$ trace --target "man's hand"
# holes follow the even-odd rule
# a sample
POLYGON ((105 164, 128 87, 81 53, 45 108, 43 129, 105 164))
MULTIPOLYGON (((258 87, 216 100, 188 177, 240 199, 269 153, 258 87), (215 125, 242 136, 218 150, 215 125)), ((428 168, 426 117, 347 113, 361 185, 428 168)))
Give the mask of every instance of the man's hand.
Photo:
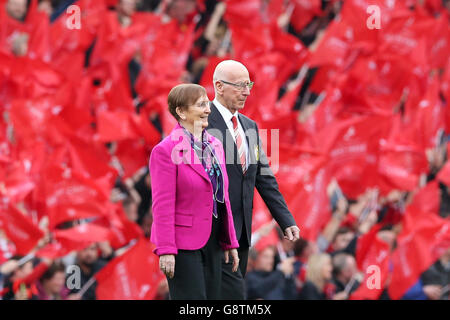
POLYGON ((299 239, 300 237, 300 229, 296 226, 291 226, 287 228, 286 228, 284 232, 285 235, 284 238, 291 241, 295 241, 299 239))
POLYGON ((345 291, 341 291, 341 292, 335 294, 332 299, 335 300, 347 300, 349 296, 348 295, 345 291))
POLYGON ((294 272, 294 265, 295 259, 294 257, 290 257, 281 261, 279 267, 278 267, 281 272, 287 277, 292 275, 294 272))
POLYGON ((3 275, 8 275, 15 271, 19 266, 17 260, 11 260, 4 262, 0 267, 0 273, 5 274, 3 275))
POLYGON ((229 261, 229 257, 230 253, 233 260, 233 265, 232 270, 233 272, 237 272, 239 265, 239 259, 237 249, 230 249, 232 250, 228 250, 224 251, 225 263, 228 263, 229 261))
POLYGON ((442 287, 438 285, 427 285, 423 287, 423 290, 428 299, 433 300, 439 300, 441 296, 442 292, 442 287))
POLYGON ((174 277, 175 261, 175 255, 161 255, 159 258, 159 266, 161 271, 170 279, 174 277))

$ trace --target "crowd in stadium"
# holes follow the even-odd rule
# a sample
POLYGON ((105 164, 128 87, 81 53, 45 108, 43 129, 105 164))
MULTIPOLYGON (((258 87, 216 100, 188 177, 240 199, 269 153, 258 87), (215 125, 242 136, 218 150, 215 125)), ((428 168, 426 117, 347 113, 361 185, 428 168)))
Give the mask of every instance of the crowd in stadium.
POLYGON ((175 125, 167 109, 167 94, 174 85, 184 82, 201 83, 213 97, 212 72, 219 61, 231 58, 245 63, 255 84, 243 113, 255 120, 261 129, 279 130, 279 143, 266 146, 270 157, 277 147, 279 159, 271 163, 282 193, 299 226, 301 239, 293 243, 284 239, 261 200, 255 197, 252 242, 246 279, 247 299, 315 299, 319 300, 382 299, 445 300, 450 299, 450 169, 448 141, 450 130, 450 0, 345 0, 38 0, 0 0, 0 231, 0 298, 5 300, 50 299, 169 299, 167 282, 160 270, 149 240, 152 221, 149 156, 152 149, 175 125), (369 28, 367 7, 371 3, 381 8, 381 28, 369 28))

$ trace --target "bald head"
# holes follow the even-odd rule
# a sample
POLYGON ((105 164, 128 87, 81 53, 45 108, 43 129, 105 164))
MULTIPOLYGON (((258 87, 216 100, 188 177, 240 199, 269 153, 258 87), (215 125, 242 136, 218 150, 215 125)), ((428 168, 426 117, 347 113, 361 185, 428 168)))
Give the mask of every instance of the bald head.
POLYGON ((236 75, 245 74, 248 78, 249 74, 249 73, 246 67, 241 63, 237 61, 233 60, 224 60, 217 65, 214 72, 213 79, 214 82, 218 80, 232 81, 232 78, 236 75))
POLYGON ((234 60, 226 60, 221 62, 216 66, 213 77, 213 81, 216 99, 233 114, 237 111, 243 109, 246 100, 250 93, 250 89, 247 88, 241 89, 236 85, 248 83, 250 82, 249 72, 243 64, 234 60))

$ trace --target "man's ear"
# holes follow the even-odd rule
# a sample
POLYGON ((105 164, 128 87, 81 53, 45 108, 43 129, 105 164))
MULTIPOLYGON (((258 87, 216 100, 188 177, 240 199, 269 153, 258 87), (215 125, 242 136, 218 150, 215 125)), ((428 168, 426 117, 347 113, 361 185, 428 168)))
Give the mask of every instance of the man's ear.
POLYGON ((221 81, 217 80, 216 80, 214 84, 215 84, 215 86, 217 93, 222 94, 223 90, 223 83, 221 81))

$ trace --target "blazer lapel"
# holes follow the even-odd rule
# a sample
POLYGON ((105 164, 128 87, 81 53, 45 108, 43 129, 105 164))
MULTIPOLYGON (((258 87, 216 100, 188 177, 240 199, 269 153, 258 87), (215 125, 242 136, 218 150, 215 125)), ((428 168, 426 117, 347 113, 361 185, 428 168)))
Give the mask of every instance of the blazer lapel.
POLYGON ((248 133, 247 133, 250 128, 251 130, 251 127, 248 121, 240 114, 238 114, 239 120, 242 126, 244 131, 246 134, 245 136, 247 143, 249 155, 248 156, 249 162, 248 166, 247 171, 251 168, 250 164, 256 164, 256 157, 255 152, 259 152, 260 151, 255 148, 258 148, 258 144, 255 140, 257 139, 249 139, 248 133))
MULTIPOLYGON (((189 138, 184 133, 180 141, 174 147, 176 151, 180 152, 181 163, 185 163, 189 166, 200 175, 208 181, 211 181, 206 173, 202 164, 196 153, 191 146, 189 138)), ((183 130, 179 123, 174 130, 183 130)))
MULTIPOLYGON (((211 134, 220 140, 226 152, 226 155, 233 155, 234 158, 231 161, 231 163, 236 164, 232 167, 235 167, 242 175, 242 168, 240 164, 237 156, 238 152, 237 147, 231 134, 222 116, 213 103, 211 103, 211 113, 208 118, 209 124, 209 129, 217 129, 221 132, 221 136, 215 136, 213 131, 209 132, 211 134)), ((226 158, 226 162, 230 163, 230 159, 226 158)))

